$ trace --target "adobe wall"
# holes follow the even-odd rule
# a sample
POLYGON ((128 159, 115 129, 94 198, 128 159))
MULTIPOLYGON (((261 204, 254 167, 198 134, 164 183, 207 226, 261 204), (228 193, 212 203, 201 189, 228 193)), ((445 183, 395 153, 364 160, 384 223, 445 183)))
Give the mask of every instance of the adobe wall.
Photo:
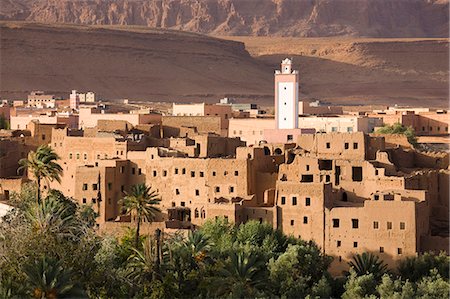
POLYGON ((163 136, 166 137, 178 137, 182 127, 196 127, 198 133, 202 134, 209 133, 214 133, 226 137, 226 135, 222 135, 221 122, 220 117, 212 116, 207 117, 197 116, 162 116, 163 136))
POLYGON ((335 258, 330 267, 331 274, 341 274, 343 270, 347 270, 348 266, 347 262, 351 260, 355 253, 371 252, 379 256, 393 269, 396 265, 396 261, 402 259, 406 256, 415 256, 417 249, 417 245, 416 228, 416 209, 415 202, 409 201, 388 201, 390 202, 365 201, 362 207, 335 207, 330 210, 326 210, 326 241, 325 252, 335 258), (354 221, 357 221, 357 227, 354 227, 354 221), (402 214, 397 212, 402 210, 402 214))
POLYGON ((13 178, 0 178, 0 201, 6 201, 10 200, 13 193, 15 193, 19 194, 21 190, 22 186, 22 185, 26 180, 22 177, 15 177, 13 178))

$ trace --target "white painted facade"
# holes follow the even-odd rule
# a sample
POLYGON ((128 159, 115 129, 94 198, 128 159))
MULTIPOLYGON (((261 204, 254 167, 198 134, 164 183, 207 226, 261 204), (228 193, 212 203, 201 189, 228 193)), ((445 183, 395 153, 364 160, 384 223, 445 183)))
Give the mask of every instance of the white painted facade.
POLYGON ((281 64, 281 70, 275 70, 275 108, 276 129, 294 129, 298 128, 298 117, 299 105, 298 101, 299 93, 299 88, 298 71, 292 70, 292 60, 285 58, 281 64))
POLYGON ((298 111, 298 83, 294 82, 277 82, 277 91, 278 105, 277 110, 278 116, 277 121, 278 119, 277 129, 291 129, 298 128, 298 119, 296 111, 298 111))

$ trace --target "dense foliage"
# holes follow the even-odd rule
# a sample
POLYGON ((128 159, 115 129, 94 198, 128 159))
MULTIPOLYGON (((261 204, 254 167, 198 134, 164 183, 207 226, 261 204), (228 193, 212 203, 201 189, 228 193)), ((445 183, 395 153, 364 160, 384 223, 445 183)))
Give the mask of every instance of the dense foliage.
POLYGON ((443 254, 437 256, 430 254, 404 260, 398 269, 388 272, 383 262, 370 254, 355 256, 347 277, 334 279, 326 272, 332 259, 323 254, 316 244, 284 235, 267 224, 251 221, 235 227, 222 218, 208 221, 201 229, 172 235, 164 234, 160 238, 140 235, 137 248, 135 244, 136 230, 130 229, 123 237, 99 236, 95 230, 95 214, 89 206, 81 206, 57 191, 52 190, 38 203, 36 199, 35 184, 30 184, 13 201, 16 208, 4 217, 0 225, 0 298, 229 298, 370 298, 445 298, 449 291, 448 257, 443 254))
POLYGON ((414 129, 411 127, 406 127, 399 123, 396 123, 392 125, 385 125, 384 127, 380 128, 376 131, 376 133, 383 134, 398 134, 405 135, 409 143, 415 147, 418 145, 417 140, 414 129))

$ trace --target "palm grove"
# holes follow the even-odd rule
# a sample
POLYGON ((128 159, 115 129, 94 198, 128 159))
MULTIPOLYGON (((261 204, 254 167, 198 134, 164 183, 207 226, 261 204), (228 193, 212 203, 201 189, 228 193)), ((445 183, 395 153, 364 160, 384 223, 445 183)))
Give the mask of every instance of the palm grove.
POLYGON ((184 234, 160 235, 158 230, 154 236, 141 236, 140 227, 143 220, 151 221, 158 212, 158 195, 144 184, 133 186, 129 194, 125 194, 121 202, 125 211, 135 219, 136 227, 119 238, 112 236, 101 236, 96 233, 96 214, 90 205, 80 205, 57 190, 50 190, 41 194, 42 185, 54 180, 59 181, 63 169, 56 162, 59 158, 49 146, 41 146, 20 162, 21 168, 31 173, 34 182, 24 186, 20 194, 16 194, 11 201, 14 207, 0 222, 0 298, 340 298, 448 298, 449 288, 449 257, 443 253, 436 255, 431 253, 404 259, 396 269, 388 269, 383 261, 371 253, 357 254, 349 265, 350 270, 338 277, 332 277, 327 270, 333 258, 323 254, 316 244, 285 235, 269 225, 253 221, 236 226, 223 219, 210 220, 200 229, 184 234))

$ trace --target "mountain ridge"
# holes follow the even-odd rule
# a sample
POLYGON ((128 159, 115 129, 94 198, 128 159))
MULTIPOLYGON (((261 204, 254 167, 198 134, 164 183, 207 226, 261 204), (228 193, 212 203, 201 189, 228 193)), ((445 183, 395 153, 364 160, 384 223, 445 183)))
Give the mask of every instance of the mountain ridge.
POLYGON ((410 0, 406 1, 386 0, 260 0, 159 0, 152 1, 138 0, 3 0, 0 6, 0 20, 17 20, 48 23, 68 23, 92 25, 137 25, 155 28, 164 28, 218 35, 269 36, 318 37, 335 36, 372 37, 449 37, 449 0, 410 0))

